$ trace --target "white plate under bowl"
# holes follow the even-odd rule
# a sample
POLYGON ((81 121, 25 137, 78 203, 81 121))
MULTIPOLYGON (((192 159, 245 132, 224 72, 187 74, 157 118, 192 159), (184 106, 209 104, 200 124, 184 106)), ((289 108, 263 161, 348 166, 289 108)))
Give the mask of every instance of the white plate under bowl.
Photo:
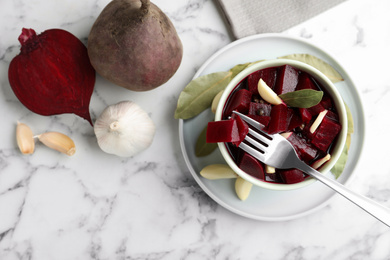
MULTIPOLYGON (((218 163, 225 163, 218 148, 211 155, 204 157, 195 157, 195 143, 200 133, 209 121, 214 121, 214 114, 208 109, 192 119, 185 120, 179 119, 179 134, 182 151, 187 165, 193 177, 203 190, 217 203, 229 210, 244 217, 266 221, 280 221, 292 219, 306 215, 325 206, 336 192, 319 182, 300 189, 288 191, 275 191, 253 186, 249 198, 245 201, 239 200, 234 189, 234 180, 208 180, 199 175, 200 170, 208 165, 218 163)), ((352 112, 354 123, 354 127, 347 165, 338 180, 345 185, 350 178, 359 160, 364 143, 365 125, 364 114, 361 101, 356 87, 347 73, 334 58, 323 50, 302 39, 279 34, 261 34, 238 40, 226 46, 209 58, 197 72, 194 78, 214 72, 227 71, 237 64, 266 59, 272 59, 282 56, 298 53, 307 53, 319 57, 333 66, 342 76, 345 80, 335 84, 341 95, 352 112)), ((328 176, 332 178, 332 174, 328 172, 328 176)))

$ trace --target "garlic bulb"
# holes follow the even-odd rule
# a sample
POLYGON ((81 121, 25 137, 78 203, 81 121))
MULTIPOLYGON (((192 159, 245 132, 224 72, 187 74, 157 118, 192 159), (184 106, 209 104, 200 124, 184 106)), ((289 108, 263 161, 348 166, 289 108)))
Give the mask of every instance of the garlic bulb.
POLYGON ((123 101, 114 105, 108 106, 102 113, 96 121, 94 125, 94 130, 99 147, 105 152, 123 157, 129 157, 135 155, 149 147, 153 140, 155 132, 155 125, 151 119, 145 111, 132 101, 123 101))

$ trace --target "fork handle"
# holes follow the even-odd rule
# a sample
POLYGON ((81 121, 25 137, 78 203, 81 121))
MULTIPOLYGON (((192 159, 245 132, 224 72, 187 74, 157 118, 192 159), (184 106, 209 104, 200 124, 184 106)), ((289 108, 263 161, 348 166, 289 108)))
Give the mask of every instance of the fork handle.
POLYGON ((305 172, 314 178, 320 181, 340 194, 373 216, 386 225, 390 227, 390 209, 360 194, 354 192, 338 182, 328 178, 324 175, 302 162, 295 167, 305 172))

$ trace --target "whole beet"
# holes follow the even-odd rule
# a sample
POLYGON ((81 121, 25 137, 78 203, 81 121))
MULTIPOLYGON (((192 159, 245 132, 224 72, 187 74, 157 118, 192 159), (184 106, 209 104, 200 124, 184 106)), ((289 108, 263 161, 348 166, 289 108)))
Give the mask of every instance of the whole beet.
POLYGON ((103 10, 95 22, 90 32, 88 40, 88 53, 92 65, 101 76, 122 87, 135 91, 147 91, 155 88, 165 83, 175 74, 182 60, 183 50, 182 44, 173 25, 167 16, 155 5, 148 0, 112 0, 103 10))

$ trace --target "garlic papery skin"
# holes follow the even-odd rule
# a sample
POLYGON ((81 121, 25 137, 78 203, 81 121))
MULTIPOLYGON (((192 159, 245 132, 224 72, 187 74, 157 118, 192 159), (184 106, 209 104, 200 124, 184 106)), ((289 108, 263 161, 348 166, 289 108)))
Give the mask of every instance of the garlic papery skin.
POLYGON ((153 140, 155 132, 155 126, 153 122, 146 112, 142 108, 132 101, 123 101, 116 104, 108 106, 102 113, 96 121, 94 125, 94 130, 99 147, 106 153, 112 154, 123 157, 131 157, 141 152, 150 146, 153 140))

